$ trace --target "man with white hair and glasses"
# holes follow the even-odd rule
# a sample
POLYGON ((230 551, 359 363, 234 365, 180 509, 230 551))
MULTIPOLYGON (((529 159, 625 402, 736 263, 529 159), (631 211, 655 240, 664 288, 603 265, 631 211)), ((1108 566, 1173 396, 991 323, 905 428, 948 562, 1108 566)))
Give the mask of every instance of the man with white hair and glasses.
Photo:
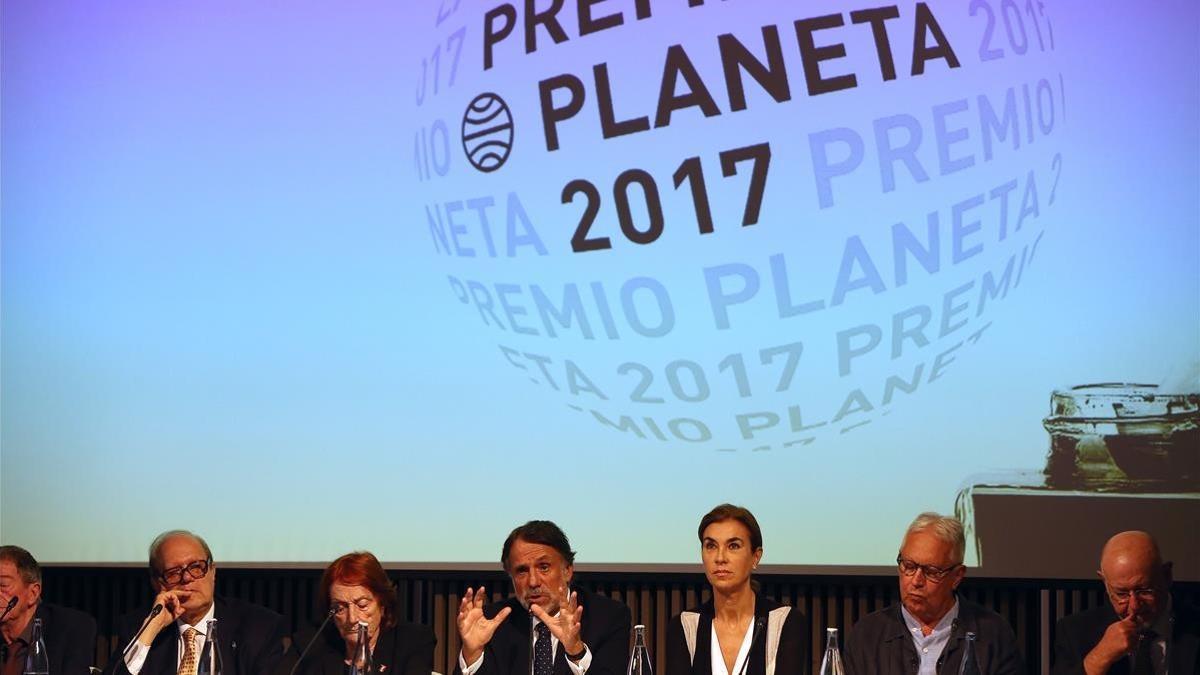
POLYGON ((851 629, 846 640, 845 663, 848 675, 941 675, 957 673, 966 651, 968 632, 976 634, 975 651, 981 675, 1025 675, 1025 666, 1011 627, 995 612, 960 597, 956 591, 967 573, 963 561, 965 542, 962 524, 956 519, 933 513, 923 513, 914 520, 905 533, 897 559, 901 602, 863 617, 851 629))
POLYGON ((243 601, 215 596, 216 566, 209 546, 199 535, 183 530, 172 530, 159 535, 149 547, 149 562, 151 582, 156 594, 149 611, 138 610, 120 619, 117 651, 110 662, 110 675, 197 675, 200 658, 210 625, 214 626, 215 639, 222 675, 270 675, 278 665, 284 653, 284 621, 280 615, 266 608, 243 601))

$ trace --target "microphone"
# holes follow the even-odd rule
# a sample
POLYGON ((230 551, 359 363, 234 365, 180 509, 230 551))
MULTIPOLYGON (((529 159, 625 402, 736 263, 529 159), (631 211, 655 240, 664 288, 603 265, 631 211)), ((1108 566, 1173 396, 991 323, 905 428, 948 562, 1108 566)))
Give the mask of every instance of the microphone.
POLYGON ((130 641, 122 651, 122 660, 127 658, 132 648, 151 621, 159 614, 163 611, 164 607, 162 603, 156 603, 147 617, 143 622, 141 626, 130 641))
POLYGON ((765 632, 766 617, 758 616, 754 624, 752 638, 745 661, 743 663, 738 675, 745 675, 750 659, 760 635, 765 632))
MULTIPOLYGON (((530 637, 528 642, 530 647, 527 653, 527 667, 525 671, 526 675, 534 675, 534 652, 536 637, 534 628, 537 617, 532 610, 533 606, 531 603, 526 610, 529 621, 528 625, 530 630, 530 637)), ((568 598, 569 596, 569 591, 565 591, 568 598)))
POLYGON ((314 635, 309 641, 295 663, 290 670, 288 675, 295 675, 296 672, 301 662, 313 646, 329 622, 339 609, 335 606, 330 608, 320 626, 314 635))
POLYGON ((10 599, 2 612, 0 612, 0 621, 10 612, 14 609, 18 602, 18 597, 13 595, 10 599))

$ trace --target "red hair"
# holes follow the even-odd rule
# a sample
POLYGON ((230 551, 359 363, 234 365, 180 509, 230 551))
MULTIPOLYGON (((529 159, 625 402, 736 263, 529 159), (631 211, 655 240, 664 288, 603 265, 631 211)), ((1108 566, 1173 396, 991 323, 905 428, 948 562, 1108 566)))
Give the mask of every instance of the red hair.
POLYGON ((321 579, 318 599, 323 613, 330 608, 330 588, 335 583, 350 586, 361 586, 368 589, 382 608, 382 627, 389 628, 395 625, 398 601, 395 587, 377 559, 372 553, 363 551, 346 554, 333 561, 326 569, 321 579))

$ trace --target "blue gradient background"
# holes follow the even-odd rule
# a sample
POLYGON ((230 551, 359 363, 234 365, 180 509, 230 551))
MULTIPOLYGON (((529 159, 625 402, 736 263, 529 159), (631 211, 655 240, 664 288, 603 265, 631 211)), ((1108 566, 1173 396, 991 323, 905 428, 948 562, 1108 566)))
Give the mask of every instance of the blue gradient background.
MULTIPOLYGON (((963 65, 955 71, 934 60, 924 77, 908 77, 912 6, 889 28, 900 78, 883 83, 865 26, 827 31, 820 42, 846 41, 851 55, 822 69, 859 74, 858 89, 807 97, 790 21, 831 11, 832 4, 726 2, 698 8, 658 0, 653 18, 632 23, 632 3, 613 0, 596 9, 630 14, 627 26, 581 38, 564 13, 569 42, 523 54, 520 27, 497 50, 495 69, 481 68, 482 5, 467 2, 437 27, 437 2, 326 4, 12 2, 3 9, 3 350, 0 536, 49 562, 139 561, 154 533, 178 526, 202 531, 225 561, 321 561, 363 547, 390 561, 492 561, 506 531, 530 517, 554 518, 587 562, 692 562, 695 521, 718 501, 742 503, 756 511, 766 534, 766 563, 886 565, 904 526, 920 509, 948 511, 967 476, 995 468, 1040 468, 1049 445, 1041 423, 1053 388, 1088 382, 1188 380, 1200 357, 1200 10, 1196 3, 1047 3, 1056 49, 979 63, 980 20, 961 3, 931 2, 963 65), (565 403, 619 415, 716 419, 741 410, 782 410, 792 401, 827 419, 854 386, 879 389, 879 379, 933 358, 936 348, 894 363, 872 357, 849 379, 838 378, 828 338, 839 329, 888 316, 993 269, 1019 248, 988 247, 979 258, 882 294, 854 293, 843 307, 785 323, 773 315, 768 295, 735 311, 733 330, 715 331, 703 298, 702 267, 744 261, 766 275, 768 255, 786 251, 799 288, 828 289, 846 236, 858 233, 878 251, 895 220, 923 231, 925 213, 1034 169, 1045 176, 1058 152, 1064 164, 1055 200, 1022 235, 1045 232, 1019 286, 988 308, 989 331, 933 382, 848 434, 831 430, 810 444, 754 452, 755 442, 668 443, 617 433, 565 403), (905 112, 927 122, 931 105, 1046 77, 1056 86, 1061 73, 1066 104, 1049 136, 959 173, 916 185, 900 171, 897 191, 881 195, 871 164, 835 187, 836 207, 818 209, 807 154, 807 133, 841 125, 865 131, 876 117, 905 112), (544 286, 601 281, 610 289, 639 274, 660 279, 676 304, 678 326, 664 339, 550 340, 497 331, 455 298, 446 277, 544 286), (657 365, 682 357, 706 364, 794 339, 807 342, 796 391, 739 402, 726 388, 703 404, 578 400, 534 382, 506 362, 497 345, 575 360, 615 400, 632 382, 613 373, 626 359, 657 365), (598 134, 590 68, 608 61, 619 116, 651 114, 666 46, 683 43, 725 114, 709 120, 686 109, 666 128, 603 142, 598 134), (492 223, 503 223, 503 195, 515 189, 550 254, 491 259, 439 255, 425 215, 446 202, 493 194, 492 223), (749 110, 729 115, 714 36, 730 30, 761 56, 758 26, 778 24, 794 98, 774 104, 747 78, 749 110), (513 156, 493 175, 470 170, 459 146, 458 123, 468 101, 483 90, 504 95, 517 124, 513 156), (635 247, 616 234, 609 187, 615 174, 636 165, 657 177, 666 210, 666 235, 652 246, 635 247), (761 222, 738 228, 746 174, 722 180, 715 159, 721 150, 768 139, 774 151, 761 222), (584 112, 561 127, 563 150, 546 153, 537 108, 537 81, 568 71, 589 87, 584 112), (612 251, 572 255, 567 245, 582 206, 560 204, 561 186, 574 177, 591 179, 607 197, 595 231, 614 237, 612 251), (718 232, 697 237, 687 196, 671 189, 670 172, 688 155, 702 156, 718 232), (455 82, 417 101, 422 61, 463 25, 466 37, 455 82), (414 167, 414 137, 440 117, 450 130, 450 172, 421 181, 414 167)), ((926 166, 936 165, 936 150, 922 146, 926 166)))

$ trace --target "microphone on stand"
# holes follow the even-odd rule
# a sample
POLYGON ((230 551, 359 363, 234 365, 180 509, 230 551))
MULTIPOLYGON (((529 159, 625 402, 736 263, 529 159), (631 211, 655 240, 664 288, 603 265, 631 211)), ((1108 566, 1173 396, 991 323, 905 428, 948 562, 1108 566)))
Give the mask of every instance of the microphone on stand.
POLYGON ((143 622, 141 626, 130 641, 125 647, 122 652, 122 660, 127 658, 133 646, 144 631, 146 627, 157 615, 163 611, 164 607, 162 603, 156 603, 153 607, 149 615, 143 622))
POLYGON ((765 633, 765 628, 766 618, 761 616, 756 618, 753 629, 752 640, 745 659, 738 675, 744 675, 747 671, 749 662, 755 646, 760 636, 765 633))
POLYGON ((295 675, 296 671, 303 659, 307 654, 315 643, 329 622, 339 609, 335 606, 330 608, 320 626, 312 638, 305 647, 296 662, 289 671, 289 675, 295 675))
POLYGON ((0 611, 0 621, 10 612, 14 609, 18 602, 18 596, 14 596, 10 598, 2 613, 0 611))

